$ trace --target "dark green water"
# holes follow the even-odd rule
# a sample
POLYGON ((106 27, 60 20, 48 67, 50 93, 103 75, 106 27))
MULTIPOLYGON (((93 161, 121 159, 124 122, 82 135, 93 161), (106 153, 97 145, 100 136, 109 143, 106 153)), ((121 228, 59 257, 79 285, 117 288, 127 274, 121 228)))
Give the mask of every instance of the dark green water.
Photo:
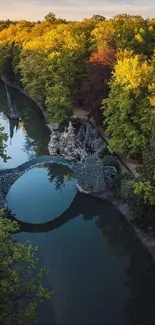
MULTIPOLYGON (((46 301, 38 308, 38 325, 48 324, 154 324, 155 318, 155 265, 149 253, 144 249, 135 235, 133 230, 119 212, 110 204, 95 198, 77 193, 75 177, 69 168, 56 164, 42 168, 34 168, 23 175, 11 188, 7 197, 8 204, 19 220, 24 231, 15 235, 17 239, 23 241, 30 240, 35 245, 39 245, 39 266, 46 265, 50 272, 44 282, 55 293, 50 301, 46 301)), ((12 90, 12 94, 18 103, 18 109, 22 118, 22 127, 15 132, 11 142, 8 147, 8 154, 13 158, 2 168, 16 166, 33 156, 47 154, 48 135, 43 118, 35 105, 19 93, 12 90), (33 141, 33 145, 24 145, 33 141)), ((7 109, 7 104, 4 89, 1 85, 0 96, 1 123, 9 130, 9 125, 5 116, 7 109)))

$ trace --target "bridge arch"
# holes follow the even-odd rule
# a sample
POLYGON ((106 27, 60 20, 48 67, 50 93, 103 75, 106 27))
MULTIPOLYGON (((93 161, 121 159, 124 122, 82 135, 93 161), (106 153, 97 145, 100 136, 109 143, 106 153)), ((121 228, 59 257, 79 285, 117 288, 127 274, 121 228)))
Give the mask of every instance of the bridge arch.
POLYGON ((17 167, 9 169, 4 169, 0 171, 0 183, 1 189, 5 196, 6 196, 9 191, 11 187, 17 180, 19 178, 26 172, 35 167, 40 166, 56 164, 58 164, 66 166, 72 170, 76 173, 77 173, 79 168, 82 164, 80 162, 76 162, 68 161, 60 157, 54 156, 42 156, 31 159, 22 164, 17 167))
POLYGON ((28 223, 20 220, 15 216, 11 216, 10 218, 15 221, 17 221, 18 224, 20 228, 18 232, 40 233, 47 232, 51 231, 60 227, 71 220, 79 216, 79 215, 83 215, 83 219, 84 218, 88 220, 91 219, 95 216, 96 216, 100 215, 101 207, 103 207, 103 200, 99 198, 93 197, 90 201, 90 197, 77 192, 77 194, 71 204, 66 211, 65 211, 59 216, 50 221, 43 223, 28 223))

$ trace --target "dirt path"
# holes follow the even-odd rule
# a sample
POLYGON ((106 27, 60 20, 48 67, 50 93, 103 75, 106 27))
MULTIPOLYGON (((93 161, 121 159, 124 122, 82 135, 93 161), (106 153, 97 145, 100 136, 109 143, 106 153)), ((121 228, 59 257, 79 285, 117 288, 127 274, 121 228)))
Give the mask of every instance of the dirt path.
MULTIPOLYGON (((97 130, 100 134, 101 136, 108 145, 109 143, 109 138, 105 135, 103 126, 101 125, 96 125, 96 124, 93 118, 88 119, 85 114, 85 111, 80 108, 75 108, 74 110, 74 114, 80 118, 82 120, 89 121, 97 130)), ((137 170, 136 172, 136 167, 139 166, 138 164, 130 162, 126 157, 122 157, 121 153, 117 152, 115 153, 117 158, 118 159, 121 166, 122 170, 127 170, 133 173, 135 176, 138 175, 137 170)))

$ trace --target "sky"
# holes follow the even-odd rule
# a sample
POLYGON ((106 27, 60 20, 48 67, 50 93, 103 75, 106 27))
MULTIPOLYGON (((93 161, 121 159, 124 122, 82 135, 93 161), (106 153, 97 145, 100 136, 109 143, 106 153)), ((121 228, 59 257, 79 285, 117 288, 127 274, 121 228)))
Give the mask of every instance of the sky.
POLYGON ((89 18, 96 14, 100 14, 107 18, 112 17, 117 14, 120 13, 136 14, 141 15, 146 18, 149 17, 155 17, 155 0, 0 0, 0 19, 11 19, 15 20, 22 19, 31 20, 35 21, 43 19, 45 15, 51 12, 55 13, 57 17, 65 18, 71 20, 80 20, 84 18, 89 18))

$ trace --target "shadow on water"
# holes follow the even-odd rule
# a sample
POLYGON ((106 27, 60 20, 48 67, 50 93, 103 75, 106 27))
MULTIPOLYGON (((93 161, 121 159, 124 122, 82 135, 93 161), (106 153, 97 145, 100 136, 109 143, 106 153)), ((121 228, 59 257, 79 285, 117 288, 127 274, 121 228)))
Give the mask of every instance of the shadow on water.
POLYGON ((77 217, 82 214, 84 219, 88 220, 92 219, 95 215, 99 215, 101 210, 101 208, 103 203, 99 200, 97 198, 95 203, 95 199, 91 200, 88 196, 83 195, 78 192, 76 196, 68 209, 64 212, 58 217, 48 222, 42 223, 36 224, 38 223, 29 223, 19 220, 15 217, 12 217, 12 220, 16 220, 19 224, 20 228, 19 232, 24 231, 32 233, 37 233, 48 232, 55 229, 60 227, 72 219, 76 218, 77 217), (88 203, 89 205, 89 210, 88 207, 88 203))
POLYGON ((117 218, 114 217, 114 215, 107 215, 103 218, 99 217, 96 223, 102 233, 104 242, 108 246, 109 252, 114 258, 121 258, 122 255, 129 255, 129 265, 124 271, 124 277, 123 282, 125 287, 128 292, 128 296, 125 301, 124 307, 122 311, 125 316, 126 321, 125 324, 155 324, 155 275, 155 263, 151 255, 145 247, 141 243, 137 237, 136 237, 134 229, 129 224, 122 215, 117 213, 117 218))
MULTIPOLYGON (((108 255, 114 260, 120 260, 120 264, 122 259, 128 258, 127 266, 124 269, 124 273, 121 280, 126 292, 124 299, 123 307, 121 312, 123 316, 123 321, 118 316, 110 323, 106 317, 104 323, 104 300, 102 294, 106 295, 103 290, 100 298, 100 304, 103 298, 103 313, 102 315, 101 310, 94 306, 94 310, 89 310, 89 303, 85 302, 85 306, 82 305, 84 302, 76 301, 80 308, 86 310, 87 318, 87 322, 82 320, 84 319, 81 313, 81 320, 76 321, 74 313, 68 314, 64 320, 64 324, 70 324, 74 321, 75 324, 95 324, 96 319, 99 324, 149 324, 154 324, 155 318, 155 264, 151 256, 148 252, 141 244, 137 237, 136 237, 133 229, 119 212, 110 204, 99 199, 83 195, 78 193, 69 208, 60 216, 49 222, 41 224, 35 224, 25 223, 20 221, 21 231, 35 233, 49 232, 61 227, 73 219, 82 216, 84 222, 91 222, 94 218, 96 227, 99 229, 102 234, 103 245, 108 248, 108 255), (100 313, 97 316, 96 312, 100 313)), ((123 293, 115 286, 111 289, 115 292, 107 294, 120 296, 123 293), (116 294, 115 290, 118 290, 116 294)), ((95 275, 100 278, 104 277, 98 269, 99 265, 96 265, 96 270, 95 275), (97 274, 97 268, 100 273, 97 274)), ((109 277, 112 272, 114 279, 118 269, 109 269, 109 277)), ((53 319, 55 307, 49 317, 53 320, 55 324, 59 323, 53 319)), ((88 272, 92 273, 91 268, 94 269, 94 265, 88 264, 88 272)), ((113 304, 109 308, 109 313, 113 313, 113 304)), ((84 289, 90 291, 86 287, 81 289, 81 295, 84 289)), ((92 264, 94 260, 93 253, 92 253, 92 264)), ((83 241, 80 245, 82 250, 83 241)), ((100 290, 98 286, 98 296, 100 290)), ((105 265, 106 268, 111 266, 105 265)), ((102 279, 101 282, 101 289, 102 287, 102 279)), ((111 319, 110 314, 108 319, 111 319)), ((78 277, 77 279, 77 286, 78 284, 78 277)), ((98 252, 94 253, 98 255, 98 252)))

